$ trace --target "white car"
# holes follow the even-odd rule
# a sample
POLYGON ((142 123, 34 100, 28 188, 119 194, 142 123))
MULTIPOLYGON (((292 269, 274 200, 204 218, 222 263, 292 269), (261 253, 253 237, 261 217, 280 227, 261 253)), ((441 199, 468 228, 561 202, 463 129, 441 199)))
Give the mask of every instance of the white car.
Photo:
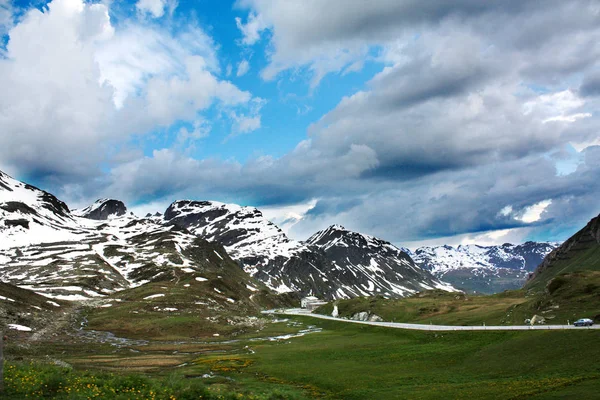
POLYGON ((592 326, 594 321, 588 318, 583 318, 574 322, 574 326, 592 326))

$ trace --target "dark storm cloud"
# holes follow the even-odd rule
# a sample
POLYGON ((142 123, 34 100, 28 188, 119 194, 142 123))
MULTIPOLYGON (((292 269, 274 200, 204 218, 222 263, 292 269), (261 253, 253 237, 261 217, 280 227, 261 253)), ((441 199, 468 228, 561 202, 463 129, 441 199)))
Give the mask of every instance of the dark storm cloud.
POLYGON ((579 90, 580 90, 581 95, 586 96, 600 96, 600 70, 593 72, 586 76, 581 85, 579 90))

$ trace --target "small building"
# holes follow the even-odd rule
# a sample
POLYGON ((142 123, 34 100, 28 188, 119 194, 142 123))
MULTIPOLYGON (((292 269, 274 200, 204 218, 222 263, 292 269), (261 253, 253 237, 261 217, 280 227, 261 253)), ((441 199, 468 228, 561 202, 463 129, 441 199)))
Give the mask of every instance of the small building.
POLYGON ((314 296, 310 296, 303 298, 301 301, 301 307, 310 311, 312 311, 321 306, 327 304, 327 302, 323 300, 321 300, 314 296))

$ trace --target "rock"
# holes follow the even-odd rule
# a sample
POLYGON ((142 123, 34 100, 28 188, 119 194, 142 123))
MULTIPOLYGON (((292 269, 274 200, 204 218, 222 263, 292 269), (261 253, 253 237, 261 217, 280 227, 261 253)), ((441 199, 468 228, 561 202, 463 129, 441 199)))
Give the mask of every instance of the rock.
POLYGON ((29 229, 29 221, 26 219, 17 219, 15 220, 5 220, 4 222, 5 226, 10 227, 16 227, 20 226, 26 229, 29 229))
POLYGON ((352 320, 361 321, 367 321, 369 318, 369 313, 365 311, 354 314, 351 318, 352 320))
POLYGON ((540 324, 544 324, 545 322, 545 318, 542 317, 537 315, 535 315, 531 318, 530 323, 531 325, 540 324))
POLYGON ((373 314, 369 317, 368 321, 373 322, 381 322, 384 320, 381 317, 375 314, 373 314))

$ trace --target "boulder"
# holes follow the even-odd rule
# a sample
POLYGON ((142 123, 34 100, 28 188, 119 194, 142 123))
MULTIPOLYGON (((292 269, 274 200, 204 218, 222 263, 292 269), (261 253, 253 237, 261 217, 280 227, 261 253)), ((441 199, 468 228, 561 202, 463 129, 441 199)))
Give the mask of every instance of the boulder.
POLYGON ((369 313, 365 311, 357 313, 355 313, 351 318, 352 320, 361 321, 368 321, 369 317, 369 313))
POLYGON ((531 325, 540 324, 544 324, 545 322, 545 318, 542 317, 537 315, 535 315, 531 318, 530 323, 531 325))
POLYGON ((371 314, 368 320, 368 321, 373 322, 381 322, 384 320, 381 317, 375 314, 371 314))

